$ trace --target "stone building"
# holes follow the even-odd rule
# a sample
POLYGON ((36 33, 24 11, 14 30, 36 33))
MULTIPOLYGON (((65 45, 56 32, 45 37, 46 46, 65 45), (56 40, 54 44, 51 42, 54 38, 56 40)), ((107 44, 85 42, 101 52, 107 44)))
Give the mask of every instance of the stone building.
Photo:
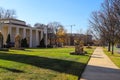
POLYGON ((29 47, 35 47, 39 45, 41 38, 42 40, 43 34, 43 30, 39 29, 26 25, 26 22, 21 20, 15 19, 1 19, 0 22, 0 31, 1 31, 3 35, 3 40, 4 38, 3 42, 5 46, 6 44, 6 42, 8 34, 10 34, 10 38, 12 43, 16 42, 15 41, 15 37, 18 33, 21 37, 21 39, 22 39, 26 38, 29 45, 29 47))

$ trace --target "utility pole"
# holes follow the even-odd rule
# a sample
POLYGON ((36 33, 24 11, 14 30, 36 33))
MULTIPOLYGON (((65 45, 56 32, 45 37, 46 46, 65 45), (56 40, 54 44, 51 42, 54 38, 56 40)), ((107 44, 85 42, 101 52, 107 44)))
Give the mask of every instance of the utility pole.
POLYGON ((76 25, 70 25, 71 29, 71 33, 70 40, 70 44, 71 46, 73 41, 71 40, 73 39, 72 32, 72 27, 76 25))

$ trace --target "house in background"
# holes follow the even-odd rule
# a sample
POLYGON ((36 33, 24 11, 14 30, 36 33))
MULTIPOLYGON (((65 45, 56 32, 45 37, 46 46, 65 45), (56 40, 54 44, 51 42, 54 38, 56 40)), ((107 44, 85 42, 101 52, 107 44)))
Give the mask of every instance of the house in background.
POLYGON ((4 38, 3 42, 5 46, 6 44, 6 42, 8 34, 10 34, 10 38, 12 43, 16 42, 15 41, 15 37, 18 33, 21 37, 21 39, 22 39, 26 38, 27 40, 27 44, 28 42, 29 47, 34 47, 38 46, 40 42, 43 37, 43 30, 39 29, 26 25, 26 23, 27 22, 16 19, 1 19, 0 22, 0 31, 1 31, 3 35, 3 40, 4 38))

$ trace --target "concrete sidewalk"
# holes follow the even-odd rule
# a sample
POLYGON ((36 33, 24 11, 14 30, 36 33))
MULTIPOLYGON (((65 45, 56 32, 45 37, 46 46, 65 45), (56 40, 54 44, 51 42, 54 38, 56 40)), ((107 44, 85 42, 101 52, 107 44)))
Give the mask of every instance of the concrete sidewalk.
POLYGON ((86 67, 85 71, 84 71, 80 80, 120 80, 120 69, 115 65, 113 63, 104 53, 101 47, 100 47, 96 48, 96 49, 91 57, 90 61, 89 61, 87 66, 86 67))

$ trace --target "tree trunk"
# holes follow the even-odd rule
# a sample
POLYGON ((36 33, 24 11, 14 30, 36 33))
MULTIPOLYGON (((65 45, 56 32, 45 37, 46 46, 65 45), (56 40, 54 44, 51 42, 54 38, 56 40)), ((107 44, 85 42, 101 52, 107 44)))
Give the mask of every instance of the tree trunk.
POLYGON ((112 56, 114 53, 114 43, 112 43, 112 56))
POLYGON ((111 46, 109 41, 108 46, 108 52, 112 51, 111 50, 111 46))

